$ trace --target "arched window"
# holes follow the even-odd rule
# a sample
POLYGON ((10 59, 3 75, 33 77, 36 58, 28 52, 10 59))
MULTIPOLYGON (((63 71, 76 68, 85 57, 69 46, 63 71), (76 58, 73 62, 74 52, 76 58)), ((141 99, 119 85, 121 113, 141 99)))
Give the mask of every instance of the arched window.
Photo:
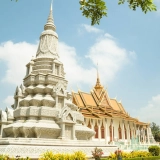
POLYGON ((119 135, 119 139, 122 139, 122 130, 120 124, 119 125, 118 131, 119 135))
POLYGON ((112 123, 109 127, 110 138, 110 142, 113 141, 112 132, 112 123))
POLYGON ((98 127, 96 122, 94 129, 96 133, 95 136, 95 138, 98 138, 98 127))
POLYGON ((104 133, 104 128, 103 123, 102 121, 101 130, 101 138, 105 138, 104 133))
POLYGON ((124 126, 125 138, 126 140, 127 138, 127 131, 125 125, 124 126))
POLYGON ((132 132, 131 128, 129 128, 130 130, 130 139, 132 139, 132 132))

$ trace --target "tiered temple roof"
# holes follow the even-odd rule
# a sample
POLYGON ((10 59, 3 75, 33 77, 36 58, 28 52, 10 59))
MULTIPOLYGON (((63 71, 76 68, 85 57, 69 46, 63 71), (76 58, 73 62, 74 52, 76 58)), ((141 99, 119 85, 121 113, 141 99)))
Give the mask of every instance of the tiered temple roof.
POLYGON ((141 122, 136 118, 131 117, 126 111, 123 106, 121 102, 117 102, 117 100, 109 97, 106 89, 101 85, 99 75, 97 72, 97 79, 96 84, 90 92, 91 93, 86 93, 79 90, 77 93, 73 92, 72 91, 73 99, 73 103, 78 106, 81 112, 84 116, 86 118, 96 119, 107 118, 120 118, 124 119, 128 121, 131 121, 138 125, 150 125, 147 123, 141 122))

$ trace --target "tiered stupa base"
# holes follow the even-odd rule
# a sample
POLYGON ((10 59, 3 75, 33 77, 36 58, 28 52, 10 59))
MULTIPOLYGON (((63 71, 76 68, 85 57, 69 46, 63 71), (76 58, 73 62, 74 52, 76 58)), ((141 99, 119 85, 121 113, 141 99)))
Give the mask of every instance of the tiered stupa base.
POLYGON ((50 139, 46 139, 28 138, 2 138, 4 139, 0 139, 0 154, 3 154, 10 155, 10 157, 15 156, 25 157, 29 157, 32 159, 38 159, 44 152, 48 151, 52 151, 56 153, 72 153, 76 151, 80 151, 84 152, 87 156, 88 157, 92 157, 92 152, 90 151, 93 151, 95 147, 101 147, 104 153, 103 157, 104 156, 108 156, 109 154, 114 152, 117 148, 117 146, 113 145, 106 145, 105 142, 89 141, 66 140, 62 140, 54 139, 56 140, 50 139))

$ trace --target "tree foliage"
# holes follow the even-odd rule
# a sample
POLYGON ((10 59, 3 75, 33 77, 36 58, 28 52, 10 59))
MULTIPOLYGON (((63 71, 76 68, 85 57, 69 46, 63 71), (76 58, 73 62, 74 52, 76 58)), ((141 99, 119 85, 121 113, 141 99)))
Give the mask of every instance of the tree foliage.
POLYGON ((153 136, 156 141, 160 142, 160 126, 156 125, 156 123, 152 122, 150 125, 153 136))
MULTIPOLYGON (((91 19, 91 25, 99 24, 100 23, 100 19, 104 16, 107 16, 107 9, 106 2, 103 0, 80 0, 80 5, 81 5, 80 9, 82 10, 83 17, 84 16, 91 19)), ((156 7, 152 0, 119 0, 118 2, 119 6, 120 4, 124 4, 126 2, 128 3, 130 8, 134 10, 135 10, 139 7, 145 13, 147 13, 149 11, 156 11, 156 7)))
MULTIPOLYGON (((80 6, 80 10, 82 10, 82 15, 86 17, 87 18, 91 19, 91 25, 100 24, 100 21, 102 17, 107 16, 107 8, 105 0, 79 0, 80 6)), ((123 3, 127 2, 130 8, 135 11, 137 8, 141 8, 142 12, 147 13, 149 11, 155 11, 157 10, 155 4, 154 5, 153 0, 118 0, 118 4, 125 4, 123 3)), ((16 0, 14 1, 19 1, 17 0, 16 0)))

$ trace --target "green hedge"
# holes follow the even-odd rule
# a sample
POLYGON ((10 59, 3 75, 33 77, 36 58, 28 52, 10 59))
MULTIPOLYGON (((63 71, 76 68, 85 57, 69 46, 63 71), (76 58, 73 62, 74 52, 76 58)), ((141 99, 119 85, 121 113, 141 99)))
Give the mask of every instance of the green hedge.
POLYGON ((156 146, 150 146, 148 149, 148 150, 152 155, 153 156, 159 156, 160 154, 160 147, 156 146))
MULTIPOLYGON (((152 156, 152 157, 122 158, 122 160, 160 160, 160 156, 152 156)), ((101 158, 101 160, 112 160, 110 158, 101 158)), ((115 158, 114 160, 116 160, 115 158)), ((113 159, 112 159, 113 160, 113 159)))

